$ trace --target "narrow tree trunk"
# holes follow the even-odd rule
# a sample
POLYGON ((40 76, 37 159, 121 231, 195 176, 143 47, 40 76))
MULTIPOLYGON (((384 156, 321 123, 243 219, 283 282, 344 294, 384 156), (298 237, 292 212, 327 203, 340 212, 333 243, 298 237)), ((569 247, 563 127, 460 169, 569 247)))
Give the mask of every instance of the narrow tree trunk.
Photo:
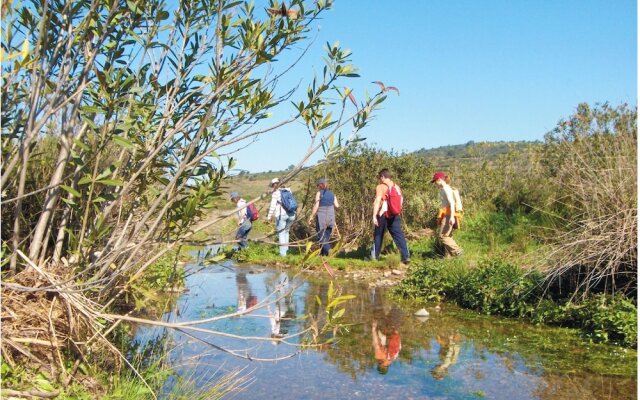
POLYGON ((61 146, 55 169, 49 184, 53 188, 49 190, 43 207, 43 211, 34 230, 34 236, 29 251, 29 259, 36 260, 43 244, 44 235, 54 212, 54 208, 59 198, 60 192, 59 184, 61 184, 65 168, 67 164, 71 148, 71 136, 66 134, 61 137, 61 146))
POLYGON ((10 270, 12 274, 16 272, 17 262, 17 251, 19 249, 21 238, 22 201, 21 197, 24 193, 30 149, 26 145, 22 150, 22 166, 20 172, 17 196, 19 198, 16 203, 14 222, 12 245, 12 254, 10 262, 10 270))

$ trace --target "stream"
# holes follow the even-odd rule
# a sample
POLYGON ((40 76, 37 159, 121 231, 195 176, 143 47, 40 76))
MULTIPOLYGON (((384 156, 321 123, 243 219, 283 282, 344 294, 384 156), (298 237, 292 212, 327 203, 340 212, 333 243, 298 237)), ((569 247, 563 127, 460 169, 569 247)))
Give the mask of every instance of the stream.
POLYGON ((343 318, 347 324, 333 342, 315 347, 302 348, 298 346, 306 335, 294 336, 309 327, 316 318, 322 322, 319 300, 326 305, 329 279, 296 277, 279 268, 239 265, 227 261, 207 267, 189 264, 185 292, 177 296, 171 311, 164 314, 163 321, 178 322, 215 318, 256 306, 256 310, 244 315, 207 322, 196 327, 223 332, 219 334, 143 326, 136 327, 134 340, 143 345, 161 338, 170 349, 166 358, 177 374, 168 379, 160 398, 164 398, 182 382, 189 381, 196 387, 212 386, 228 373, 235 373, 240 386, 224 397, 232 399, 543 399, 636 399, 636 350, 583 342, 573 330, 529 325, 514 320, 485 316, 447 304, 414 304, 393 302, 383 289, 355 283, 341 283, 334 288, 339 294, 356 296, 339 308, 347 308, 343 318), (414 312, 424 307, 429 315, 416 318, 414 312))

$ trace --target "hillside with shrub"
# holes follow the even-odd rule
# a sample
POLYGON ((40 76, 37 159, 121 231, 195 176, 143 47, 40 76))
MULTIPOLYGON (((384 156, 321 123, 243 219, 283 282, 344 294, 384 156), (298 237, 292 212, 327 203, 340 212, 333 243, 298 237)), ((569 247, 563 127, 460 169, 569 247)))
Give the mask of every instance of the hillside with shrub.
POLYGON ((414 240, 411 272, 398 291, 405 296, 448 300, 483 312, 528 318, 533 321, 585 328, 598 340, 612 340, 632 346, 636 344, 637 224, 637 109, 623 106, 580 104, 575 112, 546 135, 544 143, 531 142, 499 145, 471 144, 453 147, 456 156, 439 158, 441 149, 427 157, 425 151, 399 155, 363 145, 312 169, 306 179, 308 191, 314 192, 316 178, 326 177, 343 207, 337 214, 337 223, 347 254, 366 255, 372 240, 370 214, 378 170, 388 167, 402 188, 405 199, 403 221, 405 233, 414 240), (433 232, 438 201, 437 190, 429 181, 436 170, 445 170, 462 194, 465 210, 463 227, 455 236, 466 252, 462 260, 439 259, 438 243, 429 232, 433 232), (465 157, 480 148, 487 150, 482 157, 465 157))

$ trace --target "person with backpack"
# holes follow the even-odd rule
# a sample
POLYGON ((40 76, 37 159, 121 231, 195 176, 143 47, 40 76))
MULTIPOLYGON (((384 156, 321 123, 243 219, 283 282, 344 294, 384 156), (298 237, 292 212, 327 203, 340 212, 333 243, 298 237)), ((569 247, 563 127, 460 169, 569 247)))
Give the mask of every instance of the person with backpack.
POLYGON ((463 216, 463 209, 462 202, 459 190, 456 187, 452 186, 450 177, 448 175, 445 177, 445 181, 451 188, 453 193, 455 206, 455 212, 454 216, 455 218, 454 229, 461 229, 462 226, 461 223, 463 216))
POLYGON ((456 256, 463 256, 463 250, 457 244, 453 238, 453 231, 456 224, 456 214, 460 215, 456 207, 456 202, 452 187, 447 182, 447 175, 442 172, 436 172, 433 176, 431 182, 440 188, 439 194, 441 202, 441 207, 437 216, 438 234, 438 238, 444 247, 445 257, 456 256))
POLYGON ((395 182, 390 179, 391 175, 388 169, 384 168, 377 174, 380 182, 376 187, 376 196, 374 201, 372 219, 374 226, 374 245, 372 255, 372 259, 378 259, 380 254, 384 233, 388 230, 401 254, 401 261, 404 265, 409 263, 409 252, 405 237, 401 227, 401 215, 403 199, 400 187, 395 182))
POLYGON ((290 188, 283 187, 279 187, 281 181, 277 178, 273 178, 269 187, 273 188, 271 201, 266 221, 270 221, 273 216, 275 220, 276 230, 278 234, 279 248, 279 253, 284 258, 287 254, 289 246, 289 234, 291 226, 295 220, 297 208, 297 202, 290 188))
POLYGON ((314 216, 316 216, 315 221, 317 237, 321 247, 320 256, 329 256, 330 247, 330 239, 335 223, 335 208, 339 208, 339 203, 336 197, 332 191, 328 189, 328 182, 326 178, 322 178, 317 181, 318 192, 316 193, 315 200, 311 215, 309 218, 309 225, 313 222, 314 216))
POLYGON ((245 249, 248 245, 247 237, 252 228, 252 224, 251 220, 247 214, 247 201, 241 198, 238 192, 231 192, 230 195, 231 201, 235 203, 237 211, 236 216, 238 223, 237 222, 238 227, 235 238, 238 242, 238 249, 240 250, 245 249))

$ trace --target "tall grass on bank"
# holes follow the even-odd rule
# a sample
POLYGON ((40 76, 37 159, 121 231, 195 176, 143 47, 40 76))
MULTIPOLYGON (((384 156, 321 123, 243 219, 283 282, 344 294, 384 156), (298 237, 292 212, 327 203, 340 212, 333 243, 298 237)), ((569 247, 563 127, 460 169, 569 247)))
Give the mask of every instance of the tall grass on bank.
POLYGON ((582 103, 574 116, 560 122, 556 128, 548 134, 542 160, 548 172, 549 184, 555 191, 549 205, 544 210, 554 214, 556 224, 551 228, 553 246, 549 255, 549 267, 546 272, 550 280, 567 279, 575 282, 571 287, 575 294, 586 295, 591 292, 626 293, 634 295, 637 277, 637 111, 624 105, 614 108, 606 104, 594 109, 582 103))
POLYGON ((543 290, 544 276, 536 272, 528 272, 513 264, 495 258, 481 260, 476 268, 470 268, 464 264, 464 260, 421 260, 412 265, 409 276, 396 288, 396 293, 403 297, 433 301, 447 300, 466 308, 473 309, 486 314, 522 318, 533 322, 581 329, 585 336, 595 341, 613 343, 629 347, 635 347, 637 343, 637 306, 629 299, 623 296, 612 296, 604 294, 590 296, 579 302, 574 302, 566 298, 553 298, 543 290))

